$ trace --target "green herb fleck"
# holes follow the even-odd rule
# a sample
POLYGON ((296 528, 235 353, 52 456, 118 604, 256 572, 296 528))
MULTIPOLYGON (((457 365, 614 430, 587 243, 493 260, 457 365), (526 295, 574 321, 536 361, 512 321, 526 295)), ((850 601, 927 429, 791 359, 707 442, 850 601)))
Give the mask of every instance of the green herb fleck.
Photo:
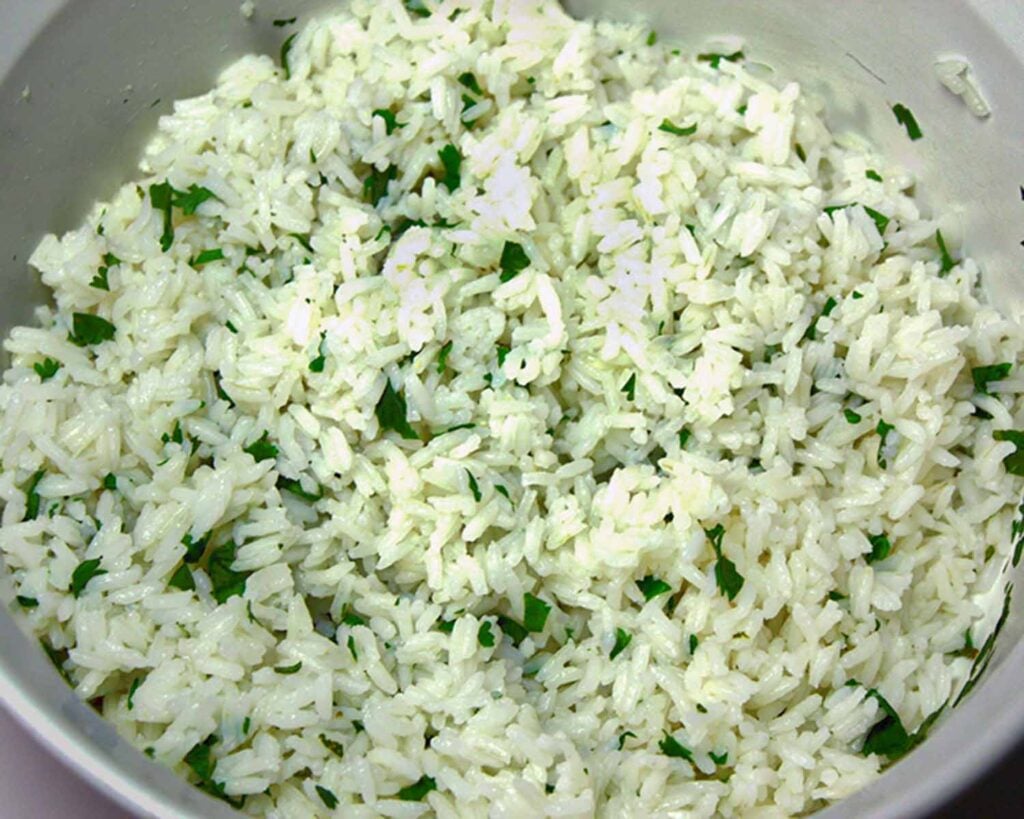
POLYGON ((1013 443, 1016 448, 1014 452, 1004 458, 1003 463, 1008 473, 1017 476, 1024 476, 1024 433, 1011 430, 998 430, 993 432, 993 438, 997 441, 1008 441, 1013 443))
POLYGON ((829 316, 834 310, 838 303, 833 297, 829 297, 826 302, 819 316, 814 319, 808 328, 804 335, 804 339, 809 340, 815 340, 817 336, 817 325, 820 318, 829 316))
POLYGON ((269 431, 264 431, 259 439, 243 449, 243 451, 249 454, 258 462, 275 459, 278 454, 278 448, 269 441, 269 431))
POLYGON ((339 801, 335 794, 330 790, 320 785, 315 785, 316 792, 328 810, 334 810, 339 803, 339 801))
POLYGON ((276 27, 285 27, 295 23, 298 17, 290 17, 292 18, 281 19, 277 19, 273 20, 272 25, 276 27))
POLYGON ((318 485, 316 494, 304 489, 300 481, 295 479, 291 479, 283 476, 279 476, 276 485, 279 490, 287 492, 303 500, 311 503, 315 503, 323 498, 323 488, 318 485))
POLYGON ((442 374, 445 372, 447 364, 448 357, 453 347, 453 342, 449 340, 441 348, 439 352, 437 367, 437 373, 442 374))
POLYGON ((948 249, 941 231, 936 230, 936 242, 939 248, 941 260, 940 276, 945 276, 959 263, 950 255, 948 249))
POLYGON ((225 322, 225 327, 233 334, 238 334, 238 330, 230 320, 225 322))
POLYGON ((488 621, 483 621, 479 626, 477 635, 479 644, 485 648, 489 648, 495 646, 495 637, 492 632, 491 627, 491 623, 488 621))
POLYGON ((283 69, 286 80, 291 78, 291 68, 289 60, 289 52, 298 33, 292 33, 283 43, 280 50, 280 62, 283 69))
POLYGON ((737 51, 730 54, 714 53, 710 53, 698 54, 697 59, 703 62, 709 62, 712 69, 718 69, 722 61, 735 62, 742 60, 744 57, 743 51, 737 51))
POLYGON ((884 449, 888 436, 895 428, 893 425, 889 424, 883 420, 880 420, 875 431, 880 436, 880 440, 877 458, 878 465, 883 469, 887 468, 887 461, 884 453, 884 449))
POLYGON ((70 590, 75 598, 79 598, 92 578, 107 574, 106 570, 100 568, 101 560, 98 558, 83 561, 77 566, 73 572, 70 585, 70 590))
POLYGON ((469 487, 475 501, 478 503, 482 500, 482 494, 475 478, 471 472, 467 469, 465 469, 468 479, 469 487))
POLYGON ((190 591, 196 588, 193 576, 187 565, 184 562, 173 574, 168 583, 169 586, 184 591, 190 591))
POLYGON ((828 593, 828 599, 836 602, 848 599, 846 595, 836 590, 833 590, 828 593))
POLYGON ((500 344, 496 348, 497 356, 497 360, 499 368, 503 367, 504 364, 507 357, 510 352, 510 348, 500 344))
POLYGON ((678 136, 690 136, 696 133, 698 127, 696 123, 689 126, 681 127, 674 124, 668 119, 663 119, 662 123, 658 126, 658 130, 667 133, 678 136))
POLYGON ((302 661, 299 661, 294 664, 287 666, 282 666, 274 667, 274 671, 278 674, 285 675, 292 675, 298 672, 302 666, 302 661))
POLYGON ((671 591, 671 586, 664 581, 651 575, 648 575, 635 583, 645 598, 645 601, 649 601, 660 595, 671 591))
POLYGON ((397 178, 397 166, 389 165, 385 170, 381 171, 374 167, 364 182, 363 189, 364 200, 375 207, 387 195, 389 183, 397 178))
POLYGON ((886 756, 893 760, 897 759, 907 753, 914 746, 914 741, 907 733, 896 711, 876 689, 869 689, 867 696, 875 698, 885 715, 883 719, 869 730, 862 751, 864 755, 876 754, 886 756))
POLYGON ((431 777, 424 775, 416 782, 399 790, 397 794, 397 799, 404 801, 423 801, 427 794, 437 789, 436 781, 431 777))
POLYGON ((900 125, 904 126, 910 139, 914 141, 922 139, 923 133, 916 119, 910 109, 899 102, 891 107, 897 121, 900 125))
POLYGON ((219 249, 209 249, 201 251, 190 263, 192 267, 196 268, 217 260, 223 260, 225 257, 223 250, 219 249))
POLYGON ((510 495, 508 489, 504 486, 499 484, 495 484, 495 489, 498 493, 504 496, 507 500, 511 500, 510 495))
POLYGON ((38 607, 39 605, 38 599, 26 596, 18 595, 15 600, 21 608, 30 609, 38 607))
POLYGON ((681 758, 693 762, 693 755, 691 751, 680 743, 666 731, 663 738, 659 743, 659 748, 663 754, 669 757, 676 758, 681 758))
POLYGON ((457 621, 453 620, 445 620, 440 622, 438 626, 439 631, 445 634, 452 634, 457 621))
POLYGON ((172 205, 182 210, 183 215, 189 216, 194 215, 201 204, 210 199, 214 199, 218 198, 212 191, 205 187, 191 184, 186 192, 177 191, 172 188, 172 205))
POLYGON ((319 738, 324 747, 339 758, 344 758, 344 748, 341 743, 331 739, 324 734, 320 734, 319 738))
POLYGON ((646 44, 649 46, 653 46, 657 43, 658 37, 657 32, 652 30, 649 34, 646 40, 646 44))
POLYGON ((866 560, 869 564, 884 560, 888 557, 892 550, 892 546, 888 537, 883 533, 868 536, 868 540, 871 546, 871 551, 866 560))
POLYGON ((183 559, 187 563, 191 564, 198 563, 205 552, 210 537, 209 533, 195 542, 190 534, 186 534, 182 539, 182 544, 186 546, 186 552, 183 559))
POLYGON ((137 677, 132 680, 127 698, 127 708, 130 712, 134 707, 134 697, 137 690, 143 682, 144 677, 137 677))
POLYGON ((696 634, 691 634, 688 639, 688 643, 689 649, 691 656, 693 655, 699 646, 699 639, 696 634))
POLYGON ((75 312, 73 315, 72 332, 69 339, 78 346, 96 345, 114 338, 116 331, 115 326, 101 317, 89 314, 75 312))
POLYGON ((531 261, 522 246, 518 243, 506 241, 503 248, 500 261, 501 274, 499 278, 502 283, 508 282, 529 266, 531 261))
POLYGON ((986 395, 992 395, 987 386, 991 383, 1002 381, 1008 376, 1012 368, 1012 363, 1008 362, 998 364, 972 368, 972 377, 976 392, 986 395))
POLYGON ((212 594, 218 603, 222 603, 234 596, 240 596, 244 594, 246 582, 249 572, 235 571, 232 567, 235 561, 237 546, 232 540, 216 549, 210 554, 207 571, 212 585, 212 594))
POLYGON ((680 449, 684 449, 692 434, 688 428, 684 427, 679 431, 678 436, 678 440, 680 449))
POLYGON ((845 418, 848 423, 852 425, 860 423, 862 420, 862 416, 853 410, 846 407, 843 412, 845 418))
POLYGON ((163 229, 160 241, 161 250, 164 252, 168 251, 173 243, 174 237, 173 216, 172 211, 174 190, 168 181, 150 186, 149 191, 152 207, 163 214, 163 229))
POLYGON ((503 633, 517 646, 530 635, 528 630, 514 620, 503 615, 498 615, 497 622, 503 633))
POLYGON ((609 660, 615 660, 628 646, 631 642, 633 635, 620 627, 616 628, 614 645, 609 656, 609 660))
POLYGON ((448 144, 438 152, 440 158, 444 168, 444 175, 441 182, 448 190, 449 192, 453 192, 461 186, 461 172, 462 156, 458 149, 453 144, 448 144))
POLYGON ((883 180, 882 176, 876 171, 869 168, 865 173, 866 178, 878 182, 882 182, 883 180))
POLYGON ((624 393, 629 401, 635 401, 636 375, 634 372, 620 389, 620 392, 624 393))
POLYGON ((375 409, 375 413, 382 430, 394 430, 405 440, 419 440, 419 436, 409 423, 407 419, 407 404, 400 391, 396 391, 391 385, 390 380, 386 378, 384 389, 375 409))
POLYGON ((716 584, 720 591, 725 594, 730 601, 734 600, 746 581, 739 573, 734 563, 723 555, 721 546, 725 528, 721 524, 717 524, 714 528, 705 532, 712 545, 718 559, 717 560, 714 569, 716 584))
POLYGON ((33 365, 34 370, 40 378, 43 383, 51 378, 57 373, 61 366, 60 362, 46 356, 42 362, 38 362, 33 365))
POLYGON ((543 631, 552 606, 527 592, 524 596, 524 615, 523 624, 527 631, 532 632, 541 632, 543 631))
POLYGON ((405 127, 406 123, 399 123, 395 114, 391 111, 387 109, 377 109, 372 112, 372 117, 379 117, 385 122, 385 127, 386 135, 391 136, 396 129, 400 129, 405 127))
POLYGON ((726 765, 728 761, 728 752, 723 752, 722 754, 718 754, 712 751, 713 752, 709 752, 709 756, 714 763, 718 766, 726 765))
POLYGON ((345 604, 342 610, 341 622, 344 624, 351 627, 366 625, 366 620, 354 611, 349 604, 345 604))

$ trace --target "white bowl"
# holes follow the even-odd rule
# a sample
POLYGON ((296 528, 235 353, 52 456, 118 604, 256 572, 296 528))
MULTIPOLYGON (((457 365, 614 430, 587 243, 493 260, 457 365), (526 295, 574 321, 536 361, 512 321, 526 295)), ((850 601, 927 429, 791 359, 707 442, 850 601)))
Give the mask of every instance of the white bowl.
MULTIPOLYGON (((774 0, 768 4, 740 0, 568 0, 572 12, 648 21, 662 36, 696 48, 718 35, 742 35, 750 58, 777 67, 781 75, 827 94, 834 124, 860 130, 918 174, 924 200, 958 217, 969 253, 982 262, 988 294, 1009 312, 1021 303, 1024 226, 1024 153, 1019 142, 1024 126, 1024 17, 1018 0, 859 0, 774 0), (967 56, 994 113, 981 121, 939 84, 932 66, 937 56, 967 56), (923 127, 925 139, 911 143, 892 117, 891 104, 908 104, 923 127)), ((254 50, 275 53, 282 35, 269 24, 274 17, 306 15, 328 5, 324 0, 260 0, 254 21, 242 18, 239 0, 0 0, 0 247, 8 284, 0 304, 0 333, 31 319, 31 308, 47 295, 23 264, 42 233, 72 228, 90 203, 132 176, 141 144, 172 100, 204 92, 228 60, 254 50)), ((143 815, 185 817, 230 816, 234 813, 127 746, 91 709, 79 702, 11 615, 0 613, 0 693, 11 712, 94 783, 143 815)), ((1015 611, 1005 629, 986 681, 933 732, 932 738, 867 789, 822 813, 822 817, 911 817, 924 815, 985 771, 1024 734, 1024 698, 1019 695, 1024 669, 1021 619, 1015 611)))

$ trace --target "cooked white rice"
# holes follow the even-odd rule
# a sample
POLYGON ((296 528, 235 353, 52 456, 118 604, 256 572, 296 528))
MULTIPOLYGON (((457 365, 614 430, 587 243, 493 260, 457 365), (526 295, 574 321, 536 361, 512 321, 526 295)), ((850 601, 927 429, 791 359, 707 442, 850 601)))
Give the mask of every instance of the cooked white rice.
POLYGON ((5 342, 13 360, 0 390, 4 556, 28 621, 77 688, 139 749, 259 815, 372 817, 781 816, 809 811, 864 787, 887 761, 875 748, 881 728, 915 730, 965 686, 1002 609, 1020 483, 1003 466, 1016 444, 993 436, 1022 420, 1017 370, 975 383, 971 368, 1017 362, 1022 333, 983 300, 974 262, 942 263, 934 220, 919 212, 911 177, 854 137, 830 132, 821 104, 792 83, 780 88, 745 71, 742 57, 680 54, 635 26, 570 20, 552 0, 425 0, 433 15, 410 14, 400 1, 355 0, 349 13, 304 26, 286 51, 288 73, 268 57, 248 56, 228 68, 210 94, 177 103, 145 153, 140 178, 94 209, 81 229, 43 240, 31 260, 56 300, 5 342), (164 253, 161 196, 172 196, 173 241, 164 253))

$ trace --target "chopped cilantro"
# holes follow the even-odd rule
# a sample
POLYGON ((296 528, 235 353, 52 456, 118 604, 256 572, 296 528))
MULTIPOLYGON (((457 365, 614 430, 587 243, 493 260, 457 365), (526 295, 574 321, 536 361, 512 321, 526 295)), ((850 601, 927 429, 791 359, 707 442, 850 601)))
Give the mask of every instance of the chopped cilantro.
POLYGON ((479 96, 483 96, 484 92, 474 74, 470 72, 465 72, 458 77, 458 82, 475 94, 479 96))
POLYGON ((222 546, 214 550, 210 554, 207 571, 212 585, 212 594, 218 603, 223 603, 232 597, 244 594, 246 582, 249 572, 235 571, 232 567, 235 561, 236 545, 233 541, 229 541, 222 546))
POLYGON ((214 261, 225 259, 224 253, 222 249, 216 249, 209 249, 201 251, 190 263, 192 267, 199 267, 214 261))
POLYGON ((106 291, 110 290, 108 277, 109 269, 107 266, 100 267, 96 276, 94 276, 90 282, 90 286, 94 288, 106 291))
POLYGON ((365 619, 354 611, 349 604, 345 604, 342 610, 341 622, 349 627, 364 626, 368 623, 365 619))
POLYGON ((945 276, 959 263, 953 259, 949 252, 943 236, 940 230, 936 230, 936 242, 939 248, 941 261, 940 276, 945 276))
POLYGON ((664 581, 651 575, 648 575, 635 583, 645 598, 645 601, 649 601, 660 595, 671 591, 671 586, 664 581))
POLYGON ((711 69, 718 69, 722 61, 735 62, 742 60, 744 57, 743 51, 737 51, 730 54, 714 53, 708 53, 698 54, 697 59, 698 61, 710 63, 711 69))
POLYGON ((453 347, 453 342, 448 340, 441 348, 438 355, 437 372, 439 374, 444 374, 447 364, 447 359, 453 347))
POLYGON ((1017 450, 1004 458, 1003 463, 1008 473, 1017 476, 1024 476, 1024 433, 1011 430, 997 430, 992 433, 995 441, 1008 441, 1013 443, 1017 450))
POLYGON ((30 609, 38 607, 39 603, 36 598, 19 595, 15 597, 18 605, 25 609, 30 609))
POLYGON ((892 548, 889 538, 883 533, 868 536, 868 540, 871 546, 871 551, 866 560, 869 564, 886 559, 891 552, 892 548))
POLYGON ((658 37, 657 32, 652 30, 648 35, 646 42, 647 46, 652 46, 656 44, 658 37))
POLYGON ((127 708, 130 712, 134 707, 134 697, 137 690, 143 682, 144 677, 137 677, 132 680, 127 698, 127 708))
POLYGON ((503 367, 504 364, 507 357, 510 352, 510 348, 500 344, 496 348, 497 356, 497 360, 499 368, 503 367))
POLYGON ((497 621, 504 634, 517 646, 525 639, 529 636, 528 630, 514 620, 503 615, 499 615, 497 621))
POLYGON ((692 434, 688 428, 684 427, 679 431, 678 436, 678 440, 680 449, 684 449, 692 434))
POLYGON ((709 752, 709 756, 714 763, 718 766, 726 765, 728 761, 728 752, 723 752, 722 754, 718 754, 712 751, 713 752, 709 752))
POLYGON ((25 520, 35 520, 39 515, 39 483, 47 473, 42 469, 33 474, 25 488, 25 520))
POLYGON ((829 297, 826 302, 819 316, 814 319, 808 328, 804 335, 804 339, 809 340, 815 340, 817 336, 817 324, 821 317, 828 317, 836 307, 838 303, 833 297, 829 297))
POLYGON ((527 592, 524 596, 524 612, 523 625, 528 632, 542 632, 544 628, 552 607, 551 605, 527 592))
POLYGON ((276 485, 279 490, 285 491, 303 500, 311 503, 315 503, 323 498, 323 488, 317 485, 318 492, 314 494, 304 489, 300 481, 279 475, 276 485))
POLYGON ((249 454, 258 462, 265 460, 272 460, 276 458, 278 454, 278 448, 269 441, 269 431, 264 431, 259 439, 243 449, 243 451, 249 454))
POLYGON ((242 731, 243 735, 248 735, 250 731, 251 727, 251 716, 246 716, 243 721, 242 726, 242 731))
POLYGON ((61 366, 60 362, 46 356, 42 362, 38 362, 33 365, 34 370, 43 382, 51 378, 57 373, 61 366))
POLYGON ((797 155, 801 162, 806 162, 807 158, 806 154, 803 148, 800 144, 795 144, 795 151, 797 155))
POLYGON ((372 117, 379 117, 385 122, 385 127, 386 135, 391 136, 396 129, 400 129, 405 127, 406 123, 399 123, 395 114, 391 111, 387 109, 377 109, 372 112, 372 117))
POLYGON ((183 559, 185 563, 192 564, 199 562, 205 552, 210 536, 209 534, 197 540, 193 540, 191 534, 186 534, 182 539, 182 544, 186 546, 186 552, 183 559))
POLYGON ((875 699, 886 716, 869 730, 862 751, 864 755, 876 754, 886 756, 893 760, 897 759, 907 753, 914 746, 914 740, 906 731, 896 711, 878 691, 872 688, 868 692, 867 696, 875 699))
POLYGON ((848 599, 846 595, 836 590, 833 590, 828 593, 828 599, 836 602, 848 599))
POLYGON ((635 401, 636 375, 634 372, 620 389, 620 391, 626 395, 627 400, 631 401, 635 401))
POLYGON ((631 642, 633 635, 620 627, 616 628, 614 645, 609 656, 609 660, 615 660, 628 646, 631 642))
POLYGON ((510 495, 508 489, 502 485, 496 484, 495 489, 498 493, 502 495, 508 500, 510 500, 510 495))
POLYGON ((499 278, 502 283, 508 282, 529 266, 531 261, 522 246, 518 243, 506 241, 504 245, 500 260, 501 273, 499 278))
POLYGON ((695 123, 689 126, 681 127, 674 124, 668 119, 663 119, 662 123, 658 126, 658 130, 677 136, 690 136, 696 133, 698 125, 695 123))
POLYGON ((734 600, 736 596, 743 587, 745 580, 739 573, 734 563, 723 555, 721 546, 725 531, 722 524, 717 524, 714 529, 704 531, 714 549, 717 559, 714 569, 716 584, 720 591, 725 594, 730 601, 734 600))
POLYGON ((902 104, 898 103, 892 106, 893 113, 897 121, 900 125, 904 126, 910 139, 914 141, 922 139, 923 133, 916 119, 910 109, 902 104))
POLYGON ((396 796, 396 798, 402 801, 423 801, 428 794, 437 789, 436 781, 431 777, 424 775, 416 782, 399 790, 396 796))
POLYGON ((291 68, 289 60, 289 56, 290 50, 298 33, 293 33, 283 42, 280 51, 280 62, 284 71, 285 79, 291 79, 291 68))
POLYGON ((161 250, 165 252, 169 250, 174 241, 173 213, 172 213, 174 189, 168 181, 150 186, 149 191, 152 207, 163 214, 163 229, 160 241, 161 250))
POLYGON ((292 675, 298 672, 302 666, 302 661, 298 661, 292 665, 274 667, 274 671, 278 674, 285 675, 292 675))
POLYGON ((403 4, 408 12, 413 15, 421 17, 426 17, 430 16, 431 12, 426 6, 423 0, 403 0, 403 4))
POLYGON ((866 206, 862 206, 866 213, 871 217, 875 224, 880 235, 883 235, 887 227, 891 220, 889 217, 870 207, 866 206))
POLYGON ((668 757, 681 758, 693 762, 693 755, 691 751, 680 743, 666 731, 664 737, 659 743, 659 750, 668 757))
POLYGON ((375 207, 387 195, 389 183, 397 178, 397 166, 389 165, 383 172, 374 167, 372 168, 369 175, 364 182, 363 189, 364 200, 375 207))
POLYGON ((851 425, 860 423, 862 420, 862 416, 853 410, 846 407, 843 412, 846 421, 851 425))
POLYGON ((488 621, 483 621, 479 626, 477 635, 479 644, 485 648, 489 648, 495 646, 495 638, 491 629, 491 623, 488 621))
POLYGON ((344 748, 341 743, 331 739, 324 734, 320 734, 319 738, 324 747, 339 758, 344 758, 344 748))
POLYGON ((469 487, 475 501, 478 503, 482 500, 482 494, 475 478, 471 472, 467 469, 465 469, 468 479, 469 487))
POLYGON ((327 788, 320 785, 315 785, 316 792, 327 809, 333 811, 339 803, 339 800, 333 792, 327 788))
POLYGON ((883 180, 882 176, 876 171, 869 168, 865 173, 866 178, 873 180, 873 181, 882 182, 883 180))
POLYGON ((693 655, 699 646, 699 639, 696 634, 691 634, 688 639, 688 645, 691 656, 693 655))
POLYGON ((225 327, 233 334, 237 334, 238 331, 234 324, 230 321, 225 321, 225 327))
POLYGON ((69 589, 75 598, 79 598, 92 578, 107 574, 106 570, 100 568, 101 560, 98 558, 83 561, 77 566, 73 572, 69 589))
POLYGON ((447 620, 439 622, 438 629, 442 633, 451 635, 453 633, 456 622, 455 620, 447 620))
POLYGON ((396 391, 391 385, 390 380, 386 378, 384 389, 375 409, 375 414, 378 420, 381 430, 394 430, 405 440, 419 440, 419 436, 409 423, 407 419, 407 403, 400 391, 396 391))
POLYGON ((448 144, 437 153, 444 167, 444 175, 441 182, 448 190, 449 192, 453 192, 461 186, 461 172, 462 156, 457 147, 452 144, 448 144))
POLYGON ((173 195, 172 202, 173 206, 178 207, 184 215, 189 216, 194 215, 201 204, 210 199, 218 198, 212 191, 205 187, 192 184, 187 191, 182 192, 171 189, 173 195))
POLYGON ((884 453, 884 449, 888 436, 895 428, 895 427, 881 419, 876 427, 876 432, 881 438, 878 451, 877 460, 879 466, 884 470, 887 466, 887 462, 884 453))
POLYGON ((991 383, 1002 381, 1008 376, 1012 368, 1012 362, 1005 362, 999 364, 972 368, 972 377, 976 392, 986 395, 992 395, 987 386, 991 383))
POLYGON ((201 781, 206 782, 210 781, 216 766, 216 761, 212 755, 212 746, 217 739, 212 735, 204 741, 195 745, 184 757, 185 762, 201 781))
POLYGON ((115 326, 101 317, 89 314, 77 312, 73 314, 72 332, 69 339, 78 346, 96 345, 114 338, 116 331, 115 326))
POLYGON ((168 582, 168 586, 184 591, 190 591, 196 588, 193 576, 187 565, 184 562, 173 574, 168 582))
POLYGON ((272 25, 276 27, 285 27, 295 23, 298 17, 290 17, 292 18, 281 19, 277 19, 273 20, 272 25))

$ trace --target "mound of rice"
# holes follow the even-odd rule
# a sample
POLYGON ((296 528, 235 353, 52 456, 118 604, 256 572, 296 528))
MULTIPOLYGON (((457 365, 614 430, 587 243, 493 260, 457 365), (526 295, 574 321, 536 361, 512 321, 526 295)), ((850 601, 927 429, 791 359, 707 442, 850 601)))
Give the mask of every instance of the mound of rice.
POLYGON ((913 179, 853 137, 829 132, 820 102, 747 72, 742 53, 682 55, 635 26, 569 19, 552 0, 354 1, 350 12, 294 29, 281 61, 252 55, 227 68, 210 94, 177 103, 146 151, 139 180, 94 209, 80 230, 43 239, 32 259, 55 300, 5 342, 13 362, 0 388, 4 557, 27 621, 74 687, 141 750, 248 813, 279 817, 779 816, 810 811, 859 789, 920 740, 936 715, 982 671, 1003 604, 1018 502, 1021 331, 981 299, 977 265, 957 259, 912 197, 913 179))

